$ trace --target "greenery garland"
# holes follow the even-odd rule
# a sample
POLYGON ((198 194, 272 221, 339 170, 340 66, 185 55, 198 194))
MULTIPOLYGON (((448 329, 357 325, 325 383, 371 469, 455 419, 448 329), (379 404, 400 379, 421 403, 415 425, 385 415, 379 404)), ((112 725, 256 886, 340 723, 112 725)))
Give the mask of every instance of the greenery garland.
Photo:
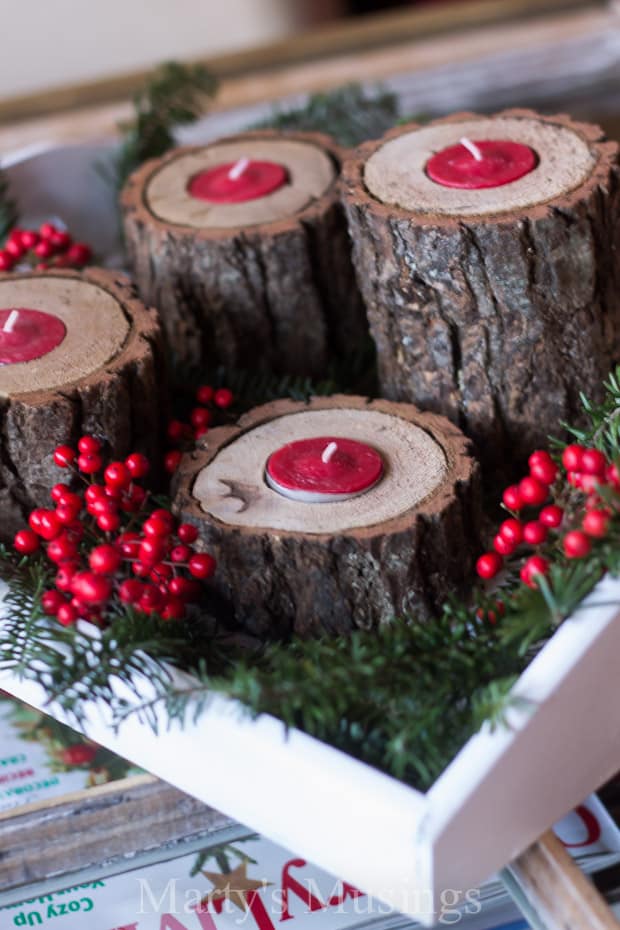
MULTIPOLYGON (((433 623, 404 616, 376 632, 357 632, 349 636, 262 646, 220 628, 209 613, 173 624, 129 610, 120 610, 113 623, 94 637, 84 627, 63 629, 43 615, 39 599, 48 582, 46 562, 17 559, 5 551, 0 573, 9 580, 8 615, 0 644, 0 666, 43 685, 49 695, 79 726, 86 699, 99 699, 108 704, 117 725, 136 710, 154 725, 156 705, 164 704, 170 720, 198 719, 215 691, 240 700, 251 714, 269 713, 302 730, 417 787, 427 788, 485 719, 500 725, 511 703, 510 688, 529 661, 595 585, 604 571, 620 575, 620 522, 617 490, 601 486, 597 491, 611 509, 606 535, 594 542, 589 556, 576 560, 565 557, 558 538, 549 543, 550 572, 533 587, 521 584, 514 568, 509 566, 503 579, 490 591, 479 585, 466 603, 448 602, 433 623), (196 677, 194 685, 173 688, 164 661, 186 669, 196 677), (133 698, 120 699, 111 688, 112 677, 130 686, 133 698), (140 678, 149 680, 154 696, 150 702, 140 703, 140 678)), ((620 459, 620 368, 608 381, 606 396, 600 406, 583 401, 590 426, 570 431, 584 445, 600 448, 613 463, 620 459)), ((586 495, 558 478, 560 495, 571 526, 577 525, 585 508, 586 495)))

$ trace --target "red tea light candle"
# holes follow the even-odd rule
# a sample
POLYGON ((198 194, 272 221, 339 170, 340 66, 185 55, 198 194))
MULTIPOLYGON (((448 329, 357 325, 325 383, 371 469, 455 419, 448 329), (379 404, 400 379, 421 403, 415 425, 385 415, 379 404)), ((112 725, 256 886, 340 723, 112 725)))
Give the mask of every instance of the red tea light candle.
POLYGON ((375 449, 364 443, 347 438, 320 437, 300 440, 285 445, 272 454, 267 463, 265 474, 266 482, 274 491, 292 500, 305 503, 326 503, 349 500, 367 492, 381 480, 384 470, 382 457, 375 449))
POLYGON ((232 204, 255 200, 277 191, 288 182, 288 172, 284 166, 275 162, 260 160, 254 160, 244 157, 234 162, 219 165, 194 175, 188 183, 187 192, 194 198, 218 204, 232 204))
POLYGON ((38 310, 23 308, 0 309, 0 366, 32 361, 47 354, 57 347, 64 340, 66 333, 65 324, 55 315, 38 310))
POLYGON ((429 159, 426 165, 426 173, 431 180, 445 187, 473 190, 503 186, 519 179, 534 170, 538 163, 538 157, 535 151, 527 145, 510 140, 482 140, 472 141, 464 136, 457 145, 450 146, 438 152, 429 159))

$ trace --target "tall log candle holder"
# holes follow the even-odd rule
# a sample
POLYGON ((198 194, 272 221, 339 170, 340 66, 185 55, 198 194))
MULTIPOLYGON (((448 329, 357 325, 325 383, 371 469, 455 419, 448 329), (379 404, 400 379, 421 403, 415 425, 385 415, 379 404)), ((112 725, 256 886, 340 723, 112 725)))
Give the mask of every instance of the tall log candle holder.
POLYGON ((343 152, 327 136, 307 133, 284 134, 273 131, 255 131, 236 136, 206 146, 181 148, 145 164, 129 179, 121 198, 127 247, 141 298, 159 308, 170 344, 179 362, 267 370, 314 376, 324 375, 330 359, 351 351, 368 334, 365 313, 355 279, 346 224, 336 187, 343 152))
POLYGON ((412 124, 396 128, 380 140, 364 144, 343 165, 343 196, 354 247, 354 261, 378 352, 381 386, 386 397, 414 402, 448 416, 476 441, 484 463, 523 459, 532 448, 560 430, 560 420, 579 421, 579 391, 596 398, 620 350, 620 221, 618 190, 618 145, 605 141, 599 127, 576 123, 564 116, 544 117, 527 110, 512 110, 488 118, 465 113, 420 126, 412 124), (503 150, 495 161, 488 140, 502 140, 503 150))
POLYGON ((49 505, 49 490, 60 478, 52 456, 55 446, 77 440, 81 434, 90 433, 105 441, 112 456, 123 456, 136 448, 156 460, 159 456, 165 409, 162 335, 156 313, 139 302, 129 281, 116 273, 92 269, 84 272, 60 271, 1 275, 0 284, 0 537, 7 539, 22 525, 30 508, 49 505))
MULTIPOLYGON (((184 456, 176 478, 175 511, 197 526, 203 545, 218 558, 214 583, 244 628, 261 637, 296 634, 345 633, 356 628, 374 628, 408 611, 427 616, 448 593, 466 581, 479 542, 479 473, 465 437, 443 417, 421 412, 411 405, 347 396, 312 399, 308 404, 282 400, 251 410, 237 425, 213 429, 196 452, 184 456), (323 447, 327 466, 302 455, 300 468, 307 466, 311 492, 319 487, 322 475, 338 474, 348 460, 332 447, 345 439, 368 445, 370 460, 378 453, 383 463, 382 476, 367 492, 348 499, 315 503, 289 498, 269 485, 272 455, 284 447, 285 458, 301 439, 323 447)), ((273 476, 282 482, 281 469, 273 476)))

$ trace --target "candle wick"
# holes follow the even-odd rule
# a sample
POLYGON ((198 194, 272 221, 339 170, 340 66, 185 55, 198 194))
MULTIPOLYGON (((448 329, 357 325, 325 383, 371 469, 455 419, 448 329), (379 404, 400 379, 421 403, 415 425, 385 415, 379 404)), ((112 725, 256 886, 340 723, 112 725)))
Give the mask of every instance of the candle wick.
POLYGON ((229 179, 234 180, 238 180, 242 176, 249 166, 250 162, 250 158, 243 157, 238 160, 233 166, 230 170, 228 174, 229 179))
POLYGON ((13 309, 10 313, 3 326, 2 331, 8 333, 12 333, 15 326, 18 320, 19 316, 19 310, 13 309))
POLYGON ((325 448, 321 456, 321 459, 324 464, 328 464, 335 453, 337 451, 338 447, 336 442, 330 442, 325 448))
POLYGON ((466 137, 462 137, 460 140, 460 144, 464 146, 472 155, 476 161, 483 161, 483 156, 480 150, 471 140, 466 137))

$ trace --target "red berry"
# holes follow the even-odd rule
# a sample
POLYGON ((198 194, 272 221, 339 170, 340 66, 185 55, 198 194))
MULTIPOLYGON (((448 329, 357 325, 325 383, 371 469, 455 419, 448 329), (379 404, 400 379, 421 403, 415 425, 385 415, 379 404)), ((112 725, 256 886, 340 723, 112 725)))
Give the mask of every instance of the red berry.
POLYGON ((126 512, 133 513, 139 511, 146 498, 147 492, 139 485, 136 484, 131 486, 129 490, 122 496, 120 503, 121 509, 126 512))
POLYGON ((151 585, 145 585, 137 607, 145 612, 149 613, 158 609, 164 602, 164 596, 160 590, 156 587, 151 585))
POLYGON ((10 239, 5 245, 5 249, 16 261, 25 253, 25 249, 21 242, 19 242, 16 240, 10 239))
POLYGON ((39 231, 41 238, 48 239, 58 231, 56 226, 49 222, 45 222, 39 227, 39 231))
POLYGON ((514 511, 519 511, 525 505, 521 497, 519 486, 515 485, 511 485, 505 489, 502 498, 503 502, 507 509, 514 511))
POLYGON ((122 554, 129 558, 136 558, 138 554, 140 543, 140 538, 139 534, 132 532, 125 532, 119 536, 118 541, 122 554))
POLYGON ((151 516, 159 520, 165 521, 169 528, 169 531, 172 532, 176 521, 174 516, 170 510, 163 508, 155 509, 151 515, 151 516))
POLYGON ((98 454, 101 450, 102 446, 100 441, 91 435, 85 435, 80 438, 77 445, 80 453, 87 455, 93 455, 98 454))
POLYGON ((196 441, 209 432, 209 428, 205 426, 201 426, 194 429, 194 438, 196 441))
POLYGON ((539 517, 539 521, 546 526, 552 528, 558 528, 562 522, 564 510, 556 505, 547 505, 540 510, 539 517))
POLYGON ((212 414, 210 410, 204 407, 195 407, 191 412, 190 419, 193 426, 197 428, 202 427, 208 427, 212 420, 212 414))
POLYGON ((53 457, 55 463, 58 467, 65 468, 69 468, 75 461, 76 457, 76 453, 74 449, 67 445, 61 445, 54 450, 53 457))
POLYGON ((581 445, 575 444, 569 444, 564 450, 562 456, 562 464, 567 471, 577 472, 581 471, 583 453, 584 449, 581 445))
POLYGON ((74 559, 77 556, 78 548, 75 542, 63 534, 50 542, 47 548, 47 555, 50 560, 56 563, 60 563, 74 559))
POLYGON ((543 504, 548 496, 548 487, 536 478, 530 477, 524 477, 519 484, 519 493, 523 502, 527 505, 536 506, 543 504))
POLYGON ((607 470, 606 475, 607 482, 612 484, 616 490, 620 489, 620 472, 616 464, 611 464, 607 470))
POLYGON ((38 536, 32 529, 22 529, 16 533, 13 544, 16 551, 23 555, 29 555, 38 550, 40 544, 38 536))
POLYGON ((589 536, 597 538, 602 538, 607 534, 609 521, 609 512, 601 509, 593 509, 588 512, 584 518, 582 523, 582 527, 585 533, 589 536))
POLYGON ((144 589, 144 584, 136 579, 128 579, 123 581, 119 588, 119 598, 124 603, 131 604, 135 604, 139 601, 144 589))
POLYGON ((151 564, 145 564, 140 561, 134 561, 131 566, 132 572, 136 575, 140 577, 146 577, 150 572, 151 568, 151 564))
POLYGON ((101 575, 85 571, 76 574, 73 579, 72 584, 72 592, 79 600, 89 605, 101 605, 106 603, 110 596, 112 589, 111 581, 107 578, 101 575))
POLYGON ((496 552, 503 556, 509 556, 516 550, 517 544, 511 540, 508 539, 500 534, 498 534, 494 539, 493 546, 496 552))
POLYGON ((551 485, 555 480, 559 469, 547 451, 536 451, 529 458, 530 475, 544 484, 551 485))
POLYGON ((116 514, 118 511, 118 507, 115 501, 107 497, 98 497, 93 501, 88 503, 87 506, 88 512, 95 516, 99 516, 105 514, 116 514))
POLYGON ((106 493, 104 485, 93 484, 88 486, 85 492, 85 497, 87 504, 92 505, 97 500, 105 499, 106 493))
POLYGON ((123 489, 128 487, 131 482, 131 475, 123 462, 111 462, 106 468, 104 472, 104 480, 106 484, 112 488, 119 488, 123 489))
POLYGON ((479 576, 484 579, 491 579, 497 575, 503 566, 503 559, 497 552, 488 552, 480 557, 477 561, 476 566, 476 570, 479 576))
POLYGON ((188 545, 177 545, 170 551, 170 558, 173 563, 185 563, 189 561, 189 559, 193 553, 193 551, 188 545))
POLYGON ((203 580, 212 577, 216 568, 216 561, 213 556, 207 553, 196 553, 190 557, 188 565, 189 572, 196 578, 203 580))
POLYGON ((79 614, 76 608, 71 603, 64 603, 59 606, 56 616, 59 623, 64 626, 69 626, 75 623, 79 619, 79 614))
POLYGON ((517 545, 523 540, 523 530, 522 523, 513 517, 502 522, 499 529, 499 534, 507 540, 517 545))
POLYGON ((183 543, 192 544, 198 537, 198 530, 193 524, 184 523, 179 526, 177 532, 178 537, 183 543))
POLYGON ((65 231, 57 230, 49 236, 49 240, 56 250, 62 251, 69 247, 72 241, 71 236, 65 231))
POLYGON ((162 584, 168 581, 172 576, 173 569, 170 565, 160 562, 155 565, 150 572, 150 579, 158 584, 162 584))
POLYGON ((63 527, 54 511, 50 510, 43 510, 40 515, 39 527, 36 531, 45 541, 50 541, 56 538, 62 532, 63 527))
POLYGON ((51 490, 50 495, 52 499, 56 503, 60 503, 66 493, 71 493, 70 487, 63 483, 58 483, 53 486, 51 490))
POLYGON ((592 544, 590 539, 583 531, 575 530, 566 534, 563 541, 564 552, 567 557, 572 559, 577 558, 582 558, 590 553, 592 544))
POLYGON ((579 489, 582 485, 583 476, 581 472, 567 472, 567 481, 571 486, 579 489))
POLYGON ((187 428, 185 424, 178 420, 171 420, 168 425, 167 430, 167 437, 173 442, 177 442, 183 439, 187 432, 187 428))
POLYGON ((15 262, 14 257, 7 250, 3 249, 4 250, 0 250, 0 271, 7 272, 11 271, 15 262))
POLYGON ((61 591, 68 592, 71 590, 72 582, 73 578, 80 567, 78 561, 72 562, 63 562, 60 567, 56 575, 55 580, 56 587, 61 591))
POLYGON ((86 243, 76 242, 68 249, 67 255, 70 261, 77 266, 81 266, 86 264, 92 259, 92 250, 86 243))
POLYGON ((169 473, 174 473, 179 465, 182 457, 182 453, 176 449, 171 451, 167 452, 164 458, 164 468, 169 473))
POLYGON ((49 269, 49 264, 43 262, 41 263, 36 264, 35 269, 37 271, 45 271, 49 269))
POLYGON ((165 605, 161 611, 162 618, 167 620, 172 619, 182 619, 185 614, 185 606, 182 600, 176 597, 168 597, 165 601, 165 605))
POLYGON ((208 385, 204 385, 199 387, 196 394, 196 399, 200 405, 207 405, 213 401, 215 392, 213 387, 208 385))
POLYGON ((41 598, 41 605, 45 613, 50 616, 56 616, 60 607, 66 602, 62 594, 56 590, 51 590, 44 592, 41 598))
POLYGON ((585 473, 581 475, 580 488, 587 494, 594 492, 597 487, 603 480, 602 476, 585 473))
POLYGON ((97 518, 97 524, 102 531, 106 532, 114 532, 119 529, 121 522, 119 514, 114 512, 100 514, 97 518))
POLYGON ((528 558, 522 567, 520 573, 521 579, 529 588, 536 589, 538 586, 535 580, 538 575, 547 575, 549 568, 549 564, 547 560, 542 557, 537 555, 533 555, 528 558))
POLYGON ((181 577, 175 577, 170 580, 168 587, 169 593, 185 601, 191 601, 199 599, 201 592, 201 585, 196 581, 181 577))
POLYGON ((103 544, 96 547, 90 552, 89 559, 89 565, 93 572, 97 574, 112 574, 120 567, 122 560, 121 554, 115 547, 109 544, 103 544))
POLYGON ((136 452, 128 456, 125 460, 125 466, 133 479, 138 479, 144 477, 148 472, 150 467, 148 459, 140 453, 136 452))
POLYGON ((170 533, 171 527, 170 523, 158 516, 153 515, 145 521, 142 528, 145 535, 153 537, 165 537, 170 533))
POLYGON ((44 239, 37 244, 33 250, 35 255, 40 258, 45 259, 51 257, 54 253, 54 247, 49 239, 44 239))
POLYGON ((548 531, 546 526, 542 522, 536 521, 532 521, 525 524, 523 531, 524 540, 530 545, 538 545, 544 542, 547 537, 548 531))
POLYGON ((160 537, 148 537, 141 543, 139 551, 139 560, 146 564, 152 564, 160 561, 165 557, 167 550, 166 542, 160 537))
POLYGON ((605 456, 599 449, 586 449, 583 453, 581 466, 580 470, 588 475, 592 475, 603 478, 608 464, 605 456))
POLYGON ((81 510, 81 504, 77 507, 69 503, 62 503, 57 506, 55 513, 58 519, 65 527, 73 523, 81 510))
POLYGON ((34 248, 40 240, 39 234, 33 230, 24 230, 21 235, 21 242, 24 248, 29 250, 34 248))
POLYGON ((79 454, 77 461, 77 465, 80 471, 86 474, 94 474, 101 470, 103 463, 102 456, 95 454, 79 454))
POLYGON ((215 405, 222 409, 226 409, 232 405, 234 398, 232 391, 226 388, 220 388, 215 392, 214 399, 215 405))

